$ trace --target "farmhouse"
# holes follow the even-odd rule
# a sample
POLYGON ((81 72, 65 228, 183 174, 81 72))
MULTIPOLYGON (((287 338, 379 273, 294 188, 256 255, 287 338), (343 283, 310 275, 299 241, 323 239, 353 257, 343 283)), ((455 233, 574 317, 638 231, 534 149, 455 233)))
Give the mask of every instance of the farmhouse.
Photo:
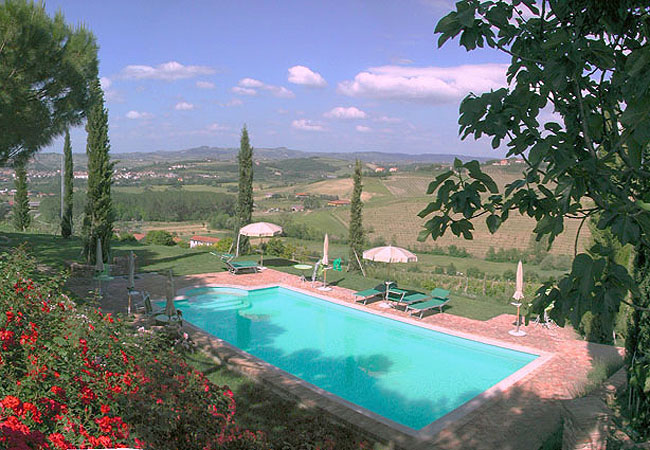
POLYGON ((196 236, 192 236, 189 242, 190 246, 190 248, 195 248, 193 247, 211 245, 218 243, 220 240, 219 238, 213 237, 202 236, 194 235, 196 236))
POLYGON ((391 167, 390 169, 389 167, 389 172, 392 173, 396 173, 398 170, 398 168, 396 167, 391 167))
POLYGON ((375 169, 375 173, 381 173, 386 171, 387 170, 383 167, 376 167, 375 169))
POLYGON ((341 200, 334 200, 328 201, 327 205, 330 206, 338 207, 339 206, 349 205, 351 203, 350 200, 343 199, 341 200))
POLYGON ((294 205, 291 207, 291 211, 294 212, 303 212, 305 209, 304 205, 294 205))
POLYGON ((143 240, 144 239, 146 235, 142 233, 133 233, 134 238, 139 242, 143 240))
POLYGON ((309 198, 310 195, 308 193, 304 193, 302 192, 301 193, 297 193, 296 192, 295 197, 299 199, 309 198))

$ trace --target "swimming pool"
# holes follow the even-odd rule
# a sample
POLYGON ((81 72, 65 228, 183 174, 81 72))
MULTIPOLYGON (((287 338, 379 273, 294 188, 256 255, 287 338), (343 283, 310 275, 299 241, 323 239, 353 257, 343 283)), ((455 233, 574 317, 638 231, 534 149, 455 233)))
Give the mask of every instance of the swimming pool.
POLYGON ((477 396, 536 359, 538 355, 516 351, 438 332, 354 309, 281 287, 248 290, 203 287, 187 290, 184 299, 175 301, 186 320, 211 334, 264 361, 335 395, 411 429, 421 429, 477 396))

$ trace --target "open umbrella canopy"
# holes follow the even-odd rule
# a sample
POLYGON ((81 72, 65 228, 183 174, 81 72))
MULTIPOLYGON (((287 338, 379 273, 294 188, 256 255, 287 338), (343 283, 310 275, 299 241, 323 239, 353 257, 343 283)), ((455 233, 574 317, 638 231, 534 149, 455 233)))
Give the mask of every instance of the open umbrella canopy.
POLYGON ((257 222, 246 225, 239 230, 239 234, 246 236, 253 237, 270 237, 275 236, 282 233, 282 227, 272 223, 264 222, 257 222))
POLYGON ((383 246, 370 249, 363 252, 363 258, 367 260, 379 262, 392 263, 400 262, 399 263, 417 262, 417 256, 408 250, 399 247, 389 246, 383 246))
MULTIPOLYGON (((239 255, 239 239, 241 235, 252 237, 272 237, 278 235, 282 233, 282 227, 272 223, 264 222, 255 222, 257 223, 252 223, 240 228, 238 237, 237 242, 237 249, 236 254, 239 255)), ((260 264, 263 264, 263 252, 262 254, 260 264)))

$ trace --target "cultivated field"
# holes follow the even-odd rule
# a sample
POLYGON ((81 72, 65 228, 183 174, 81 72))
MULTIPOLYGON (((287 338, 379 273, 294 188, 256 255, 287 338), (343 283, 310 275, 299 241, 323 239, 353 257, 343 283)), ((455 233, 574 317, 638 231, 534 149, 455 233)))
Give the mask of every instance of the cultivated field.
MULTIPOLYGON (((490 247, 508 249, 525 249, 529 246, 533 230, 536 224, 535 220, 513 212, 507 222, 493 235, 489 233, 484 221, 480 219, 475 222, 474 239, 470 241, 448 234, 434 242, 430 238, 425 242, 418 242, 417 237, 426 220, 420 218, 416 215, 434 198, 425 194, 428 186, 437 173, 433 173, 429 176, 421 173, 403 173, 384 178, 364 177, 364 207, 363 212, 364 226, 369 232, 370 241, 382 238, 388 243, 394 242, 398 245, 418 249, 429 249, 435 245, 446 247, 453 245, 466 248, 473 256, 483 257, 490 247)), ((349 221, 349 207, 339 207, 291 214, 295 221, 337 235, 344 235, 349 221)), ((332 179, 309 184, 299 184, 277 190, 273 192, 304 192, 315 195, 337 195, 341 198, 349 199, 352 192, 352 179, 332 179)), ((555 254, 573 254, 579 220, 565 220, 565 232, 556 239, 551 252, 555 254)), ((483 169, 493 177, 501 189, 517 177, 517 173, 511 168, 488 167, 483 169)), ((590 239, 589 228, 584 226, 578 240, 578 250, 584 249, 590 239)))

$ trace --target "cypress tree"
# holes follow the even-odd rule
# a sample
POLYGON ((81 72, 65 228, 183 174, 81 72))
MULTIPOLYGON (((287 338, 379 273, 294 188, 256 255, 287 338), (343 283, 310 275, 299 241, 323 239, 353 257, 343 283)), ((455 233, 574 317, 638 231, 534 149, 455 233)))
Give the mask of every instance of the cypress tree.
MULTIPOLYGON (((239 171, 239 188, 237 208, 237 234, 240 228, 250 223, 252 219, 253 203, 253 149, 250 144, 246 125, 243 126, 241 135, 240 144, 240 150, 238 155, 239 171)), ((240 242, 239 248, 241 253, 246 253, 249 248, 248 238, 242 236, 240 242)))
POLYGON ((14 228, 19 231, 23 231, 27 229, 31 222, 31 217, 29 213, 30 209, 29 205, 27 175, 26 173, 25 162, 21 160, 14 163, 15 175, 15 180, 14 180, 16 192, 14 197, 13 214, 13 218, 14 228))
POLYGON ((104 261, 110 253, 110 239, 113 233, 113 213, 111 195, 111 188, 113 172, 113 164, 109 157, 110 145, 108 134, 108 113, 104 105, 103 92, 97 79, 93 88, 94 101, 88 112, 88 119, 86 127, 87 135, 88 179, 87 202, 83 223, 84 255, 88 263, 95 264, 97 240, 101 240, 104 261))
POLYGON ((357 258, 362 254, 364 239, 364 232, 362 222, 362 210, 363 204, 361 200, 362 186, 362 164, 357 158, 353 177, 354 185, 351 201, 350 218, 349 235, 348 239, 349 245, 349 254, 350 268, 353 270, 361 270, 357 258))
POLYGON ((62 174, 64 185, 64 203, 63 214, 61 220, 61 233, 64 238, 68 238, 72 235, 73 227, 73 166, 72 153, 69 130, 66 130, 63 152, 64 156, 64 173, 62 174))

